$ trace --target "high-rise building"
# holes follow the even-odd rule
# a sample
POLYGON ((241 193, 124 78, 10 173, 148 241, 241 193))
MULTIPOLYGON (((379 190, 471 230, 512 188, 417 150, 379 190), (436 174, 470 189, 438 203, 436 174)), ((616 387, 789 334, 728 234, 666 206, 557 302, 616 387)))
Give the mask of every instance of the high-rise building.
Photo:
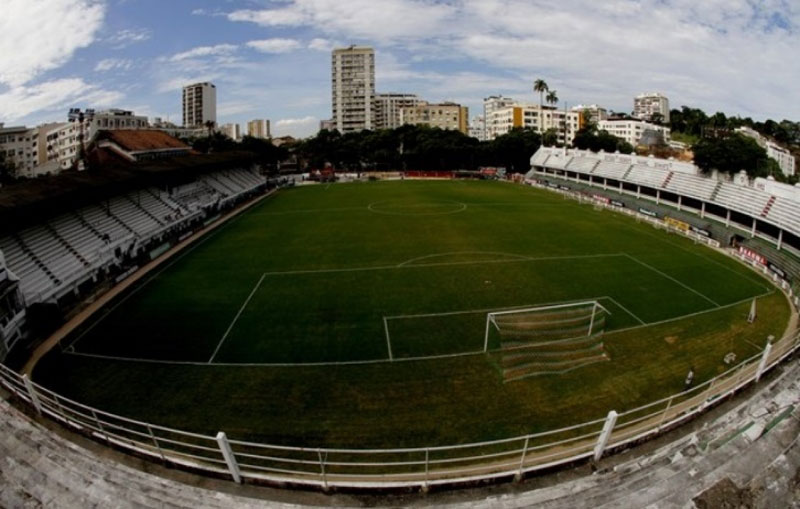
POLYGON ((263 139, 267 139, 271 138, 270 121, 266 119, 258 119, 250 121, 247 125, 248 131, 248 135, 252 137, 263 139))
POLYGON ((615 136, 624 140, 635 147, 639 145, 651 145, 655 142, 662 143, 667 143, 670 139, 670 129, 667 127, 647 122, 637 118, 625 117, 618 118, 614 117, 598 122, 598 128, 606 131, 615 136))
POLYGON ((483 114, 484 122, 484 140, 489 140, 495 137, 491 133, 490 118, 492 117, 492 113, 500 109, 509 107, 515 105, 516 101, 511 98, 500 95, 498 96, 490 96, 484 99, 484 110, 483 114))
POLYGON ((659 93, 645 93, 634 98, 634 116, 643 120, 649 121, 653 121, 656 114, 660 115, 661 122, 665 123, 669 123, 670 119, 670 112, 669 101, 667 97, 659 93))
POLYGON ((506 134, 514 128, 530 129, 542 134, 551 129, 555 131, 559 143, 571 143, 576 133, 584 124, 581 112, 572 111, 566 112, 550 106, 541 107, 537 104, 516 104, 511 106, 495 110, 486 118, 488 142, 499 136, 506 134))
POLYGON ((229 123, 224 125, 220 128, 220 132, 221 132, 231 139, 235 141, 241 140, 241 129, 239 123, 229 123))
POLYGON ((402 125, 400 112, 401 108, 412 107, 426 103, 416 95, 412 94, 394 93, 379 93, 375 94, 374 107, 375 116, 374 125, 375 129, 393 129, 402 125))
POLYGON ((207 121, 216 123, 216 87, 211 83, 205 82, 189 85, 184 87, 182 100, 183 110, 183 125, 186 127, 203 127, 207 121))
POLYGON ((332 118, 338 131, 342 133, 373 129, 375 125, 373 112, 375 93, 375 64, 374 51, 371 47, 351 46, 350 47, 334 49, 332 53, 332 118))
POLYGON ((447 102, 439 104, 431 104, 425 103, 414 106, 401 108, 400 113, 402 124, 423 125, 443 129, 458 130, 465 134, 468 134, 468 108, 451 102, 447 102))

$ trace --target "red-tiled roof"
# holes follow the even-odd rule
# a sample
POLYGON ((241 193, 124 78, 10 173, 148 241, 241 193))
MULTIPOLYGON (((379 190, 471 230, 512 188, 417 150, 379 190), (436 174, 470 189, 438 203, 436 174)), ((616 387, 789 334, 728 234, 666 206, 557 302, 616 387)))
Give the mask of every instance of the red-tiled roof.
POLYGON ((190 147, 179 140, 160 130, 112 130, 102 132, 98 139, 103 139, 111 141, 115 143, 127 151, 134 152, 164 149, 190 149, 190 147))

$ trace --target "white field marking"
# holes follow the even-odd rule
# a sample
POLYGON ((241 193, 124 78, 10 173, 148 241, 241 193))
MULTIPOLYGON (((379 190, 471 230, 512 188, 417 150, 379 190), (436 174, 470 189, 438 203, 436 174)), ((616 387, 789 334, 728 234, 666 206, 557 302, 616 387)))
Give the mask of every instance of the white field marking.
MULTIPOLYGON (((658 235, 645 229, 644 231, 638 232, 656 239, 660 241, 671 245, 687 253, 697 256, 722 268, 734 274, 743 279, 755 284, 766 291, 770 291, 770 287, 766 286, 763 280, 757 279, 747 272, 747 274, 741 273, 703 254, 689 250, 677 243, 670 241, 668 237, 658 235)), ((608 216, 630 226, 625 217, 618 214, 608 216)), ((714 249, 709 247, 708 249, 714 249)))
POLYGON ((125 295, 99 319, 95 321, 84 331, 79 335, 66 347, 62 348, 63 351, 70 347, 74 353, 77 353, 74 346, 87 334, 108 316, 135 294, 148 285, 156 278, 183 258, 209 240, 221 232, 222 230, 246 215, 240 213, 223 224, 197 241, 178 255, 167 264, 142 281, 125 295))
POLYGON ((540 304, 538 308, 534 305, 528 305, 504 307, 499 307, 479 309, 464 310, 448 312, 419 314, 385 316, 385 320, 406 319, 427 318, 445 316, 451 316, 467 314, 490 313, 494 315, 503 312, 515 312, 526 309, 541 309, 541 306, 566 306, 587 301, 598 301, 604 299, 614 300, 609 297, 605 296, 593 297, 564 301, 560 301, 540 304))
POLYGON ((627 256, 623 253, 614 253, 610 254, 558 256, 533 258, 509 259, 474 261, 451 262, 405 265, 406 262, 396 265, 357 267, 334 269, 314 269, 264 272, 268 276, 301 275, 314 274, 337 273, 360 272, 418 268, 450 266, 492 264, 499 263, 519 263, 539 261, 549 261, 579 259, 606 258, 607 257, 620 257, 627 256))
POLYGON ((721 305, 698 291, 681 282, 673 277, 654 267, 626 253, 626 256, 630 259, 643 266, 651 270, 676 283, 688 290, 704 299, 712 304, 717 307, 721 305))
POLYGON ((773 294, 777 290, 773 290, 754 297, 749 297, 736 302, 711 308, 688 314, 663 320, 647 323, 643 325, 614 330, 606 333, 606 336, 637 329, 645 327, 660 325, 698 316, 720 310, 740 305, 746 302, 751 302, 753 298, 762 298, 773 294))
POLYGON ((414 262, 431 258, 460 255, 492 255, 504 257, 507 259, 513 259, 521 261, 531 261, 533 258, 527 256, 510 253, 486 251, 460 251, 458 252, 452 252, 438 253, 419 257, 408 260, 397 265, 397 267, 401 267, 414 264, 414 262))
POLYGON ((277 368, 294 367, 315 367, 338 366, 368 365, 416 361, 423 361, 449 359, 461 357, 484 355, 484 350, 422 357, 397 358, 390 360, 385 358, 368 360, 352 361, 308 362, 286 363, 244 363, 218 362, 212 363, 196 361, 176 361, 107 355, 78 352, 62 352, 66 355, 118 361, 165 365, 195 366, 210 367, 273 367, 277 368))
POLYGON ((440 212, 425 212, 419 213, 398 211, 394 212, 386 210, 380 210, 373 208, 387 202, 376 202, 370 203, 367 207, 368 211, 378 214, 400 216, 411 216, 418 217, 425 216, 448 215, 462 212, 468 209, 465 203, 452 201, 454 202, 442 202, 425 204, 407 205, 390 205, 386 208, 404 209, 408 209, 428 207, 440 207, 440 208, 457 206, 457 209, 440 212))
POLYGON ((207 363, 211 364, 218 352, 230 333, 241 315, 261 285, 267 275, 262 273, 262 275, 249 295, 238 311, 233 320, 219 342, 216 348, 207 363))
POLYGON ((390 361, 393 360, 393 356, 392 351, 389 331, 388 326, 387 318, 383 316, 383 320, 386 338, 389 358, 390 361))
POLYGON ((609 296, 605 298, 607 298, 608 299, 636 320, 642 325, 648 325, 643 320, 633 313, 620 303, 613 298, 609 296))
MULTIPOLYGON (((213 363, 194 361, 173 361, 130 357, 114 356, 77 352, 64 352, 65 355, 71 355, 83 357, 129 362, 135 362, 166 365, 179 365, 212 367, 274 367, 278 368, 289 367, 315 367, 361 365, 369 365, 394 362, 404 362, 438 360, 474 356, 485 355, 484 350, 479 351, 421 357, 396 358, 391 361, 387 359, 379 359, 356 361, 285 363, 213 363)), ((726 305, 664 320, 612 331, 607 333, 606 336, 629 331, 676 321, 701 315, 742 304, 751 301, 753 296, 740 301, 726 305)), ((773 294, 775 290, 755 297, 759 298, 773 294)), ((498 350, 489 350, 493 352, 498 350)))
POLYGON ((328 208, 306 209, 298 209, 282 211, 260 213, 260 215, 269 216, 274 216, 309 213, 326 213, 333 212, 356 211, 362 211, 366 209, 363 206, 359 207, 348 207, 328 208))

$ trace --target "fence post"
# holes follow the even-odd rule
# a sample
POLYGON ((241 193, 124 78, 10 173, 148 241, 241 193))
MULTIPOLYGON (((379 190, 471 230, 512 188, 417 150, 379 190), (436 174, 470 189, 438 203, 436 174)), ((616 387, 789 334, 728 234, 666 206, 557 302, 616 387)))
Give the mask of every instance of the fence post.
POLYGON ((225 433, 221 431, 216 436, 216 440, 228 467, 234 481, 240 484, 242 482, 239 468, 229 442, 225 433))
POLYGON ((425 479, 422 488, 423 493, 427 493, 429 489, 428 483, 429 477, 429 448, 425 448, 425 479))
POLYGON ((41 403, 35 391, 35 389, 27 374, 23 374, 22 378, 32 404, 36 410, 40 415, 43 413, 41 403))
POLYGON ((317 449, 318 457, 320 463, 321 475, 323 482, 323 490, 328 492, 328 487, 327 478, 326 474, 324 461, 321 449, 317 449))
POLYGON ((600 459, 606 447, 612 431, 616 422, 618 415, 616 411, 612 410, 608 414, 594 451, 594 460, 596 461, 600 459))
POLYGON ((756 384, 759 381, 765 369, 768 357, 772 349, 772 345, 769 341, 763 350, 763 354, 759 363, 755 379, 756 384))
POLYGON ((521 481, 523 474, 523 468, 529 445, 529 441, 530 437, 526 436, 523 449, 522 455, 520 461, 518 472, 515 476, 515 481, 521 481))
POLYGON ((664 411, 657 427, 657 430, 660 432, 662 424, 666 419, 669 411, 671 407, 675 396, 674 395, 670 397, 670 398, 664 411))

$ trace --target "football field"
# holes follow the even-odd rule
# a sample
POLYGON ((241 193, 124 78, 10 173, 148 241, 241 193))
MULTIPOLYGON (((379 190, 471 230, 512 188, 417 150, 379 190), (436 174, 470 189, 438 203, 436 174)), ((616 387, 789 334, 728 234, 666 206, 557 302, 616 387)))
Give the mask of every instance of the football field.
POLYGON ((322 185, 283 190, 205 237, 101 312, 42 363, 35 377, 68 396, 113 412, 174 427, 295 445, 391 447, 456 443, 504 437, 602 417, 609 409, 624 410, 678 391, 690 366, 703 381, 727 369, 722 358, 731 353, 741 360, 759 352, 768 334, 781 336, 790 312, 784 298, 763 278, 721 254, 622 215, 592 208, 541 190, 499 182, 437 182, 403 181, 322 185), (487 314, 583 302, 596 303, 603 308, 602 361, 560 373, 532 376, 513 381, 504 378, 504 337, 487 333, 487 314), (752 298, 759 298, 759 320, 750 325, 745 320, 752 298))

